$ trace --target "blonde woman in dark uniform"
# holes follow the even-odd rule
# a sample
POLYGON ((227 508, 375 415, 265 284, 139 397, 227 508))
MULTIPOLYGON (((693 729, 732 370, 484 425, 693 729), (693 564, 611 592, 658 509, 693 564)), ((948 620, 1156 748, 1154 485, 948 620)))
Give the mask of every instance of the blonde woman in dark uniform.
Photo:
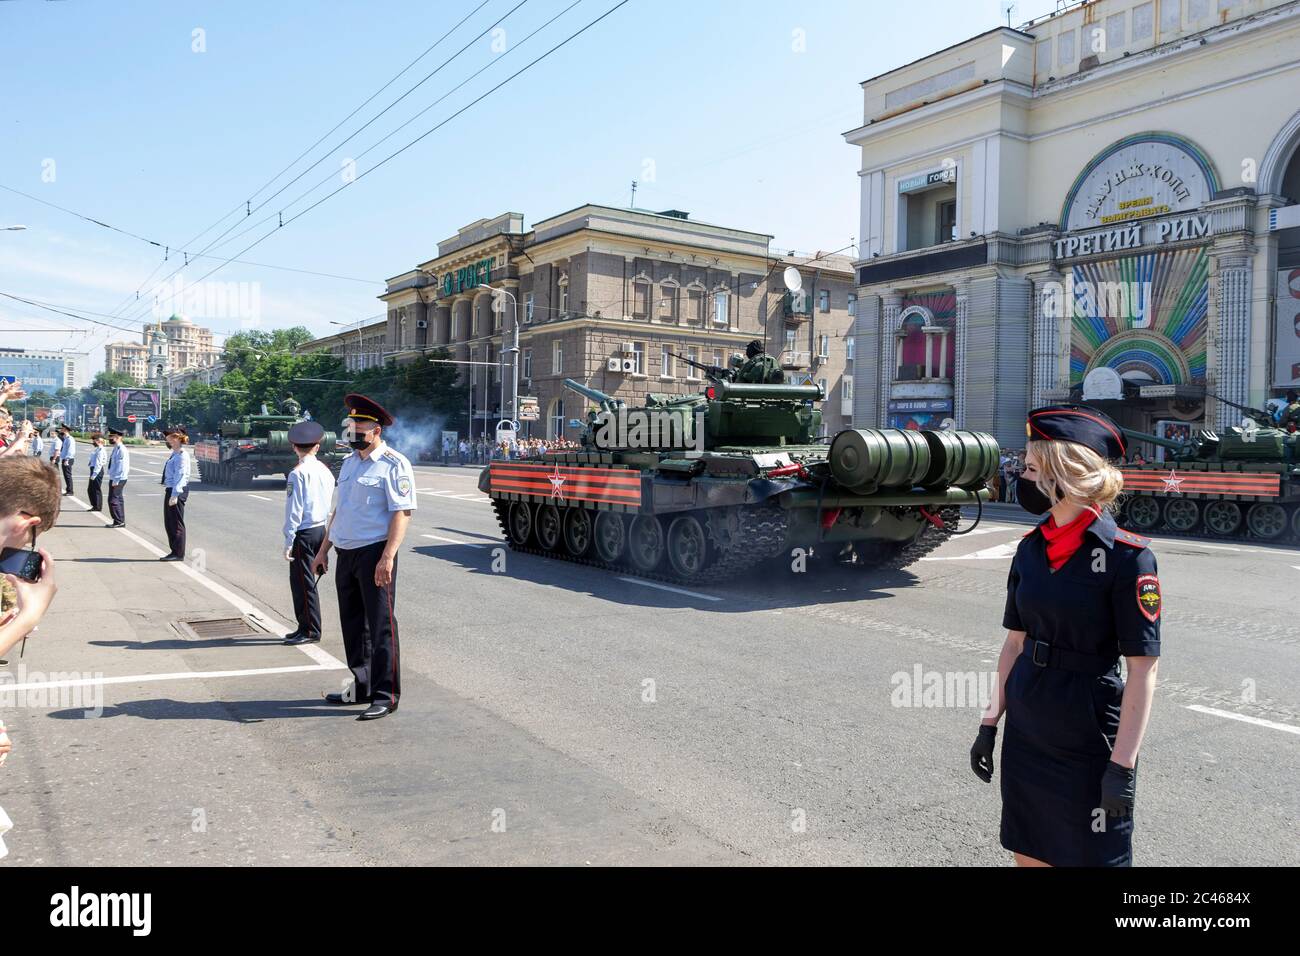
POLYGON ((985 712, 971 756, 972 770, 985 782, 991 781, 997 724, 1004 710, 1007 717, 1001 757, 1001 842, 1021 866, 1131 866, 1138 753, 1149 717, 1160 650, 1161 597, 1155 558, 1145 539, 1117 527, 1109 511, 1122 489, 1122 476, 1110 462, 1125 455, 1123 434, 1105 414, 1087 406, 1057 404, 1029 412, 1025 469, 1018 482, 1018 500, 1027 511, 1048 516, 1022 540, 1011 566, 1003 625, 1009 630, 999 659, 1001 696, 985 712), (1120 678, 1119 657, 1127 659, 1127 684, 1120 678))

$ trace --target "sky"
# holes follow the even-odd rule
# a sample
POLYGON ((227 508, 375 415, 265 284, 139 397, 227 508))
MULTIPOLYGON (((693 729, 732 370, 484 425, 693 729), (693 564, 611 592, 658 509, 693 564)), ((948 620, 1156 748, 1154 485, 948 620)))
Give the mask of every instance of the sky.
MULTIPOLYGON (((773 235, 773 250, 832 251, 856 241, 859 155, 841 136, 862 122, 860 82, 1006 22, 1003 0, 631 0, 496 91, 487 91, 620 2, 616 0, 195 0, 0 0, 0 185, 35 198, 0 189, 0 226, 24 224, 26 231, 0 231, 0 291, 75 312, 77 319, 0 296, 0 346, 89 351, 91 374, 103 368, 105 342, 140 339, 140 323, 178 310, 222 336, 245 329, 304 325, 319 336, 383 312, 384 281, 436 256, 437 245, 466 224, 510 210, 525 215, 525 226, 587 202, 627 207, 635 179, 637 208, 686 210, 693 219, 773 235), (123 230, 93 225, 37 199, 123 230)), ((1013 26, 1053 11, 1057 0, 1019 0, 1012 15, 1013 26)))

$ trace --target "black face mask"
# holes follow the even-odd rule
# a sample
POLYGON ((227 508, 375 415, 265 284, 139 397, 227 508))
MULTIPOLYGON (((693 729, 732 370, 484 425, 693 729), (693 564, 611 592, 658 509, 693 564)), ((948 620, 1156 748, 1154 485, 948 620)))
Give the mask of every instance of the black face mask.
POLYGON ((1033 480, 1027 478, 1022 475, 1017 478, 1016 485, 1017 500, 1021 507, 1029 513, 1035 515, 1042 515, 1052 508, 1053 502, 1039 488, 1033 480))
POLYGON ((370 443, 368 438, 359 438, 361 439, 350 440, 347 444, 354 449, 359 450, 367 448, 370 443))

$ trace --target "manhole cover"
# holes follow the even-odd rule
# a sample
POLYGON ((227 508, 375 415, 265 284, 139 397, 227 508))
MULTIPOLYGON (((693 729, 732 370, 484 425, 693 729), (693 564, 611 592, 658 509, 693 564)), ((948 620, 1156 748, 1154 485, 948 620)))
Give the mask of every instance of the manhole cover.
POLYGON ((230 638, 261 635, 267 633, 243 617, 199 619, 188 619, 175 622, 176 628, 184 635, 198 639, 211 639, 230 638))

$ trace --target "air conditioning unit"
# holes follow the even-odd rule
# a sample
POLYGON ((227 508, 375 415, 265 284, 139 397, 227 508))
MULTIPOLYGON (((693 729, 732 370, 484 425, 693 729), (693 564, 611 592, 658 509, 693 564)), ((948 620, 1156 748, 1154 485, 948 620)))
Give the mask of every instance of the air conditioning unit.
POLYGON ((633 321, 633 316, 629 314, 624 314, 622 317, 624 321, 633 321))
POLYGON ((428 325, 427 320, 417 320, 416 325, 417 329, 427 329, 428 325))
POLYGON ((621 364, 623 373, 635 373, 637 364, 635 359, 624 359, 621 364))
POLYGON ((613 372, 618 372, 622 370, 623 363, 620 359, 611 357, 607 362, 607 370, 613 372))
POLYGON ((635 350, 635 343, 631 342, 623 342, 620 346, 620 352, 624 354, 632 354, 635 350))

